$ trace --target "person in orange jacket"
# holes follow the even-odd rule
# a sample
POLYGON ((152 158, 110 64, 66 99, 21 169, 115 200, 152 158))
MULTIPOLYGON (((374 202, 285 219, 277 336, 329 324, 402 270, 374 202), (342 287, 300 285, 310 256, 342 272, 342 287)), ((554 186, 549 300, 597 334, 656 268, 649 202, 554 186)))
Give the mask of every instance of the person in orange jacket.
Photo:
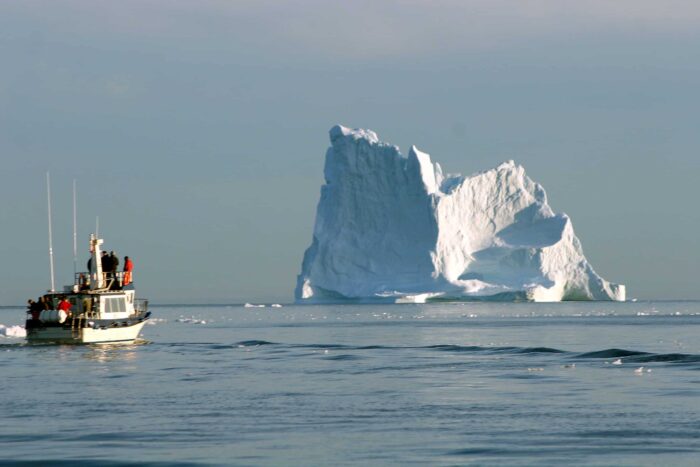
POLYGON ((123 285, 128 285, 131 283, 132 279, 133 263, 129 257, 125 256, 124 266, 123 285))

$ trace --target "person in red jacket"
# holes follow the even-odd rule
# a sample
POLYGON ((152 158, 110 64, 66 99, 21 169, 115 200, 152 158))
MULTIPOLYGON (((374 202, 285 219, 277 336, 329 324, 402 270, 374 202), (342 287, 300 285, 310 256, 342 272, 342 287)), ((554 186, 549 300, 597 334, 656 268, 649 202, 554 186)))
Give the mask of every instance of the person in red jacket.
POLYGON ((128 285, 131 283, 132 279, 133 263, 129 257, 125 256, 124 266, 123 285, 128 285))
POLYGON ((71 316, 71 306, 70 302, 65 298, 67 297, 62 297, 61 300, 58 305, 57 309, 60 310, 64 311, 68 316, 71 316))

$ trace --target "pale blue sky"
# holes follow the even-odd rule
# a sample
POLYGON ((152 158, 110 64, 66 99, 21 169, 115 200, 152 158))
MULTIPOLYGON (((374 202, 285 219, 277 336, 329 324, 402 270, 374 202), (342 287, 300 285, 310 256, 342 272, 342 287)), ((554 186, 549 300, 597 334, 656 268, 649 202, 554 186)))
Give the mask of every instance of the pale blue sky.
POLYGON ((473 173, 513 158, 546 188, 553 209, 569 214, 589 260, 605 279, 627 284, 629 298, 700 298, 696 285, 699 275, 697 187, 700 170, 700 61, 700 5, 691 1, 289 1, 0 1, 0 212, 0 304, 19 304, 49 286, 44 179, 46 170, 52 171, 55 242, 58 282, 68 282, 72 274, 71 185, 78 179, 81 265, 85 263, 87 238, 98 214, 107 248, 134 257, 140 295, 162 302, 290 301, 303 252, 310 242, 329 129, 333 124, 370 128, 405 151, 414 143, 450 172, 473 173))

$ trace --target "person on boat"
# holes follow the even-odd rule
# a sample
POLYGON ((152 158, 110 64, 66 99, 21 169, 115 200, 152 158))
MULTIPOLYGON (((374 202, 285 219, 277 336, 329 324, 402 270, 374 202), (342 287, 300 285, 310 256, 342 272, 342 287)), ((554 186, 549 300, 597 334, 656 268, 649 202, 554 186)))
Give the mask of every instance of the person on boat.
POLYGON ((90 281, 88 277, 85 274, 81 273, 79 277, 79 284, 80 290, 85 290, 89 289, 90 285, 90 281))
POLYGON ((33 299, 29 299, 27 303, 27 313, 32 315, 32 319, 36 319, 39 318, 34 316, 34 315, 37 308, 36 303, 33 299))
POLYGON ((40 316, 41 312, 44 308, 43 304, 30 299, 28 302, 28 310, 31 315, 33 320, 38 320, 40 316))
POLYGON ((102 255, 100 261, 101 259, 101 264, 103 272, 107 272, 111 271, 111 259, 107 252, 103 250, 102 255))
POLYGON ((114 251, 110 251, 110 264, 111 268, 110 270, 114 275, 116 278, 116 273, 118 272, 119 260, 117 256, 115 255, 114 251))
POLYGON ((48 295, 44 295, 39 298, 39 304, 41 308, 42 312, 44 310, 49 310, 53 309, 50 299, 48 295))
POLYGON ((132 280, 133 263, 131 259, 127 256, 125 256, 124 261, 124 270, 123 283, 125 286, 130 284, 132 280))
POLYGON ((62 297, 57 308, 60 311, 64 311, 70 318, 71 314, 71 303, 67 300, 65 296, 63 297, 62 297))
POLYGON ((93 300, 90 296, 86 296, 83 298, 82 305, 82 309, 90 313, 93 309, 93 300))
POLYGON ((103 251, 100 259, 102 268, 103 279, 104 281, 108 281, 110 277, 111 267, 111 260, 107 252, 103 251))

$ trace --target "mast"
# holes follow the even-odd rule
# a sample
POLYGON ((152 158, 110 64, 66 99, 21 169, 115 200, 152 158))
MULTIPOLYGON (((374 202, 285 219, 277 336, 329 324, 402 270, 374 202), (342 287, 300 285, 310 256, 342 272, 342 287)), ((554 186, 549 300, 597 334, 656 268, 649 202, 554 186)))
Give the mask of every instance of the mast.
POLYGON ((74 276, 77 272, 77 214, 76 191, 76 181, 74 178, 73 183, 73 252, 74 272, 74 276))
POLYGON ((49 255, 50 271, 51 287, 50 292, 55 292, 54 266, 54 262, 52 242, 52 226, 51 203, 50 176, 48 170, 46 174, 47 190, 48 212, 48 224, 49 246, 49 255))
POLYGON ((98 238, 96 234, 91 234, 90 237, 91 266, 90 271, 90 289, 93 290, 105 288, 105 283, 102 268, 100 250, 100 246, 103 242, 103 240, 98 238))

